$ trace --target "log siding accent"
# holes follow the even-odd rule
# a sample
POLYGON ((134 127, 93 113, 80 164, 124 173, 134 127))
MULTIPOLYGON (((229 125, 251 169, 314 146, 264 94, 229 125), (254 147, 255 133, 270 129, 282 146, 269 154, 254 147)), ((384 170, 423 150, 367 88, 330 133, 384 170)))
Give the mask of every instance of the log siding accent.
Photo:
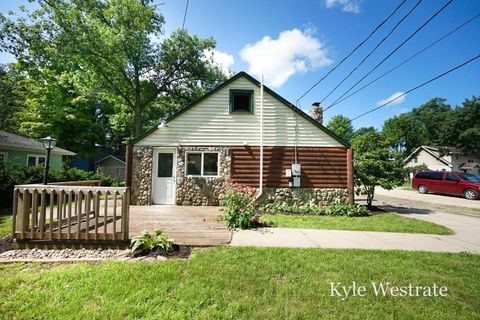
MULTIPOLYGON (((345 188, 349 187, 348 178, 348 171, 350 167, 348 164, 347 148, 335 147, 297 147, 297 159, 301 166, 301 188, 345 188)), ((264 147, 264 186, 271 188, 282 188, 289 187, 290 178, 286 178, 285 170, 291 168, 291 164, 295 161, 295 147, 264 147)), ((243 147, 232 147, 232 166, 231 177, 233 181, 254 187, 258 187, 259 181, 259 157, 260 147, 255 147, 245 146, 243 147)))

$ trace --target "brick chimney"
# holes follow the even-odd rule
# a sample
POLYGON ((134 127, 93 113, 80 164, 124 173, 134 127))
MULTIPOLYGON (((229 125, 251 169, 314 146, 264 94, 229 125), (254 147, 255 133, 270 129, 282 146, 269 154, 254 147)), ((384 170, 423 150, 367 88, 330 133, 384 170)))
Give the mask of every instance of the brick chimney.
POLYGON ((310 112, 310 116, 315 120, 321 124, 323 124, 323 108, 321 107, 319 102, 315 102, 312 104, 312 108, 310 112))

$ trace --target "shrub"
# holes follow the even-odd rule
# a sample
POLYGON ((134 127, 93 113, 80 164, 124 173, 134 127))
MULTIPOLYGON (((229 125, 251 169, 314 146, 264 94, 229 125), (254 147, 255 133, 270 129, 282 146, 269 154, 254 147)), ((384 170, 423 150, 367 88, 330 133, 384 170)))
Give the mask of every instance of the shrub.
POLYGON ((359 217, 364 216, 370 216, 371 214, 367 207, 362 205, 356 204, 353 205, 340 203, 339 204, 335 204, 327 207, 325 211, 326 215, 337 216, 359 217))
MULTIPOLYGON (((0 163, 0 207, 8 207, 12 205, 12 200, 13 190, 15 185, 25 184, 42 183, 43 180, 44 166, 6 166, 2 163, 0 163)), ((100 180, 102 186, 119 186, 123 183, 115 178, 103 174, 99 172, 94 172, 86 171, 76 168, 62 168, 61 170, 49 169, 49 181, 52 182, 73 181, 92 180, 100 180)))
POLYGON ((131 248, 133 253, 138 250, 147 253, 151 251, 156 249, 160 249, 166 252, 169 252, 173 250, 174 239, 167 236, 163 234, 163 229, 156 229, 153 235, 147 231, 143 231, 141 235, 136 236, 131 239, 131 248))
POLYGON ((255 189, 251 187, 227 181, 227 186, 224 198, 223 197, 222 204, 224 207, 222 210, 223 214, 222 217, 227 227, 231 229, 237 228, 246 229, 253 227, 257 221, 257 208, 255 200, 255 189))
POLYGON ((273 214, 277 213, 292 214, 301 214, 320 215, 324 214, 324 210, 320 207, 314 204, 300 205, 292 205, 285 202, 275 202, 264 205, 262 208, 265 213, 269 213, 273 214))

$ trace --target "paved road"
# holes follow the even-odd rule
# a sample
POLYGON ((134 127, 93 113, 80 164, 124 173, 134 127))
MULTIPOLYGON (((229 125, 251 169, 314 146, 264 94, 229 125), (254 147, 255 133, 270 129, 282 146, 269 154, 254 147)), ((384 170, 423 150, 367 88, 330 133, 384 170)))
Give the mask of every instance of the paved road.
POLYGON ((446 195, 432 194, 420 194, 419 192, 411 190, 405 190, 400 188, 396 188, 392 190, 387 190, 380 188, 375 188, 375 198, 379 197, 388 197, 402 199, 411 201, 415 201, 428 203, 436 206, 440 205, 447 206, 452 206, 465 208, 480 209, 480 200, 470 200, 460 197, 450 196, 446 195))

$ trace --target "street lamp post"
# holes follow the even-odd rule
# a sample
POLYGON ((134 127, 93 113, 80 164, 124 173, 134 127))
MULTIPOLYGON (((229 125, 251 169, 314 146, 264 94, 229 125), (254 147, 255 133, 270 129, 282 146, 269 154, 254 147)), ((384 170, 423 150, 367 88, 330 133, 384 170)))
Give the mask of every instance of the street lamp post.
POLYGON ((51 149, 52 151, 55 147, 57 142, 58 141, 50 136, 41 139, 43 145, 47 152, 47 154, 44 172, 43 183, 43 184, 47 185, 48 181, 49 164, 51 149))

